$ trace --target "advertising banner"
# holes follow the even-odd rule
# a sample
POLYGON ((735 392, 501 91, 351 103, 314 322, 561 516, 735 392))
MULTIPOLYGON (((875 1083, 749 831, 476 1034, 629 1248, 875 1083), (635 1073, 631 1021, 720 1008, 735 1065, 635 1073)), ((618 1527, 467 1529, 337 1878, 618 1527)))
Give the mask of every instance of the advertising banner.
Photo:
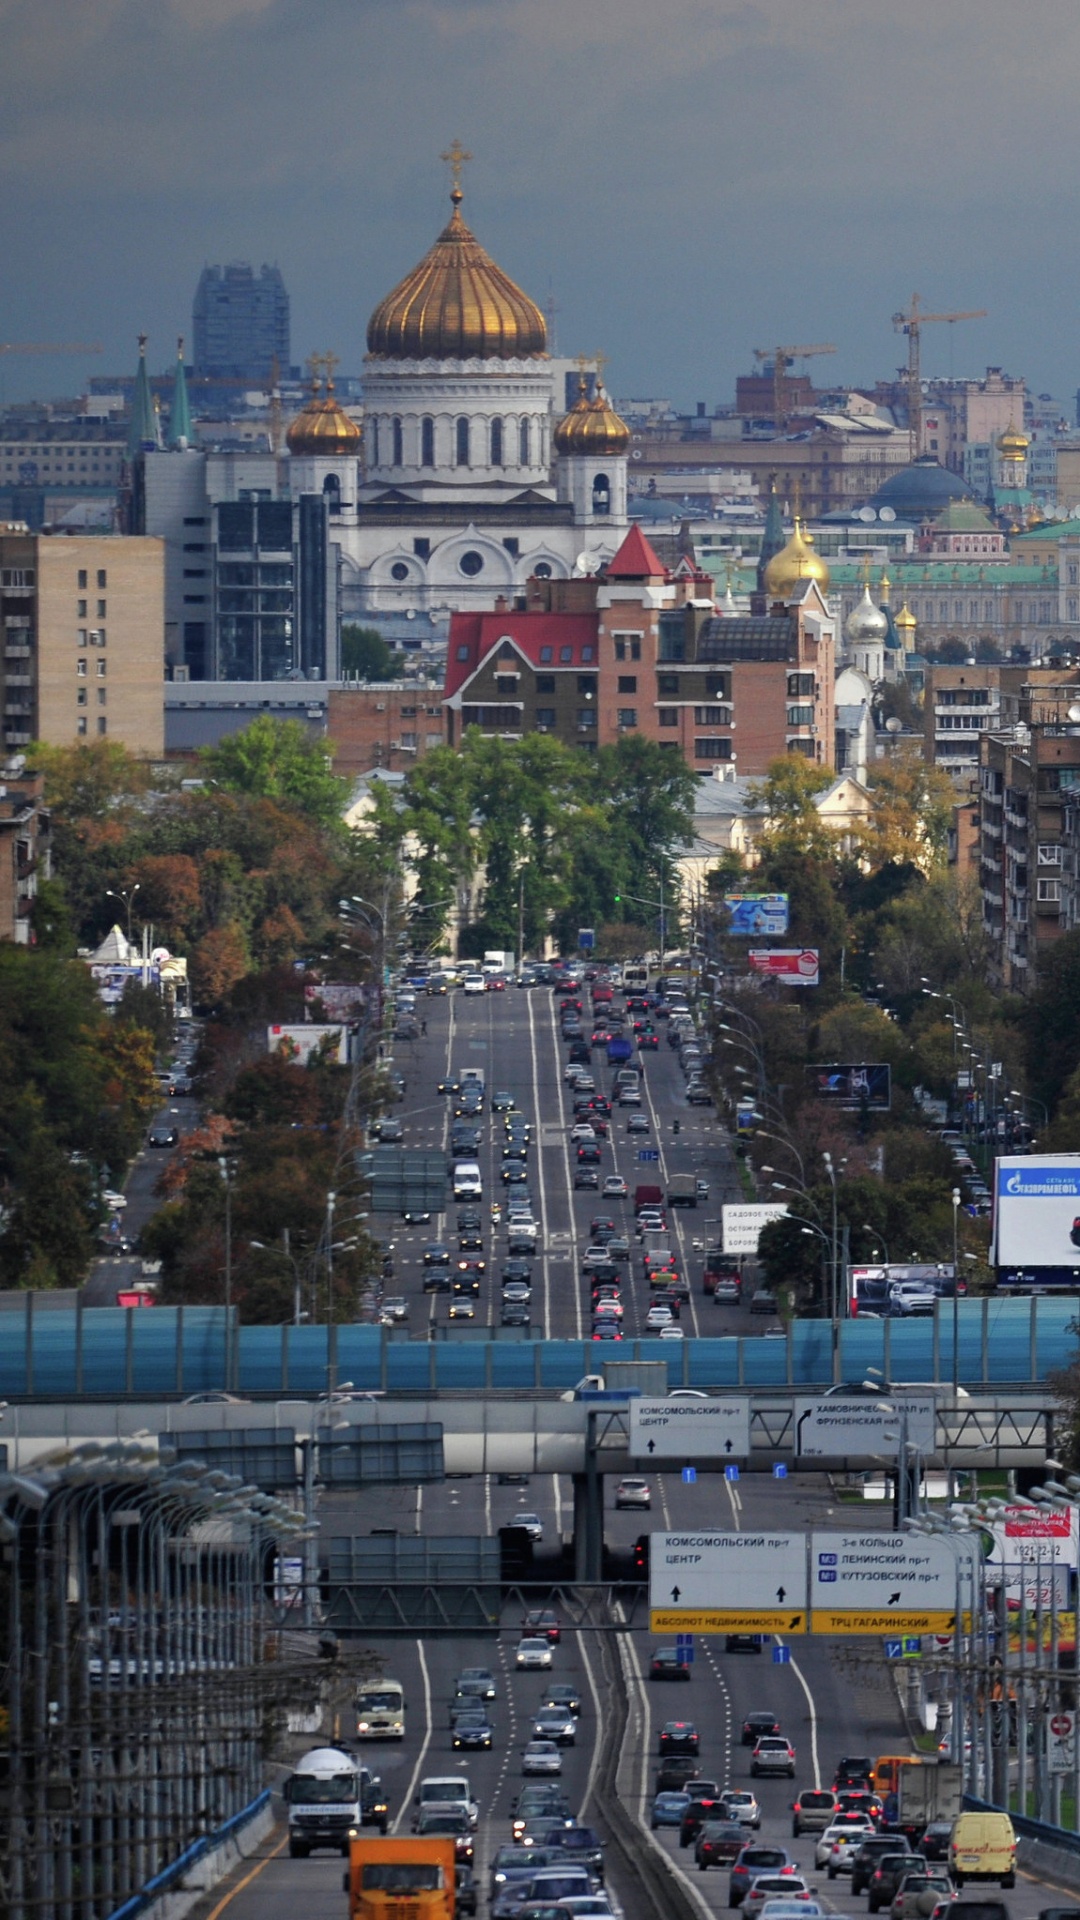
POLYGON ((267 1030, 267 1053, 283 1051, 294 1064, 307 1065, 311 1058, 328 1038, 332 1041, 331 1059, 340 1064, 347 1063, 347 1037, 343 1027, 312 1023, 303 1025, 272 1024, 267 1030))
POLYGON ((999 1269, 1013 1270, 1015 1276, 1038 1273, 1041 1279, 1074 1280, 1080 1269, 1080 1155, 1067 1153, 1024 1156, 1002 1156, 996 1159, 994 1187, 995 1219, 994 1261, 999 1269))
POLYGON ((808 1066, 806 1070, 808 1083, 818 1098, 845 1109, 888 1112, 891 1105, 891 1073, 888 1063, 830 1064, 808 1066))
POLYGON ((783 937, 789 930, 789 896, 782 893, 760 894, 730 893, 724 895, 724 905, 730 916, 729 934, 740 936, 776 938, 783 937))
POLYGON ((781 1204, 728 1204, 722 1206, 722 1250, 725 1255, 757 1255, 760 1232, 764 1226, 787 1215, 788 1208, 781 1204))
POLYGON ((357 983, 322 982, 318 984, 306 984, 304 989, 305 1019, 313 1021, 358 1019, 366 1003, 366 989, 357 983))
POLYGON ((751 971, 778 979, 784 984, 795 987, 817 986, 819 982, 819 949, 751 949, 747 955, 751 971))
POLYGON ((144 967, 141 963, 130 965, 104 963, 91 965, 90 971, 100 998, 105 1005, 114 1006, 120 1001, 127 985, 132 982, 149 986, 160 991, 161 976, 159 966, 154 964, 144 967))

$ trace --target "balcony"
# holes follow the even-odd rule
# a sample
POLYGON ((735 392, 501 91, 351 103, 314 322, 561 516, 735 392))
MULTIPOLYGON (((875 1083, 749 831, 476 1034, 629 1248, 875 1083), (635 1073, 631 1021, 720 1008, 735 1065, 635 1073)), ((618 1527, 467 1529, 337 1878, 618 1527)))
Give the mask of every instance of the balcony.
POLYGON ((981 823, 981 830, 984 837, 1001 840, 1003 836, 1003 830, 1000 823, 987 817, 984 811, 981 823))
POLYGON ((1006 804, 1004 815, 1006 826, 1014 828, 1026 833, 1028 825, 1028 816, 1025 810, 1022 814, 1006 804))

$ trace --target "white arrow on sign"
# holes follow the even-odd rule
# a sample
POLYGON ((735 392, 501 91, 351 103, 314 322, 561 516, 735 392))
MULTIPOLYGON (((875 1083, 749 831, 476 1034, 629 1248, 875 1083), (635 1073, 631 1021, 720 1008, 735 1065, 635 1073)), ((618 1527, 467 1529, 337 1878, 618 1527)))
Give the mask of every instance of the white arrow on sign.
POLYGON ((629 1402, 629 1453, 642 1460, 694 1460, 744 1457, 750 1452, 750 1406, 749 1397, 694 1401, 636 1398, 629 1402))
POLYGON ((650 1544, 650 1608, 655 1610, 676 1608, 697 1611, 721 1608, 743 1611, 806 1610, 806 1535, 801 1533, 716 1532, 680 1534, 652 1534, 650 1544))
POLYGON ((923 1453, 933 1452, 936 1438, 936 1404, 933 1396, 898 1395, 894 1398, 883 1390, 881 1401, 869 1396, 796 1398, 795 1405, 795 1451, 800 1458, 835 1458, 875 1456, 896 1459, 900 1443, 900 1409, 906 1414, 906 1432, 909 1445, 923 1453))

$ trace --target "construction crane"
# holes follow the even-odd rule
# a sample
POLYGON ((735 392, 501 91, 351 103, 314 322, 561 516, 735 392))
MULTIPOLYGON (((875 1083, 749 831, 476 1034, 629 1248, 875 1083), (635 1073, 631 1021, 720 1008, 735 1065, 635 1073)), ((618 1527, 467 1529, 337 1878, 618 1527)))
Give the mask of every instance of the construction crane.
POLYGON ((920 308, 920 297, 917 293, 912 296, 910 310, 893 314, 893 327, 908 338, 908 364, 907 375, 908 403, 909 459, 914 461, 921 451, 922 394, 920 357, 921 345, 921 329, 925 324, 948 323, 986 317, 986 309, 937 313, 925 313, 920 308))
POLYGON ((102 343, 8 343, 0 342, 0 355, 17 354, 52 355, 99 354, 103 352, 102 343))
POLYGON ((794 360, 835 353, 838 349, 832 344, 778 346, 774 348, 754 350, 755 358, 760 362, 772 362, 774 386, 774 408, 776 431, 782 432, 787 422, 788 396, 787 369, 794 360))

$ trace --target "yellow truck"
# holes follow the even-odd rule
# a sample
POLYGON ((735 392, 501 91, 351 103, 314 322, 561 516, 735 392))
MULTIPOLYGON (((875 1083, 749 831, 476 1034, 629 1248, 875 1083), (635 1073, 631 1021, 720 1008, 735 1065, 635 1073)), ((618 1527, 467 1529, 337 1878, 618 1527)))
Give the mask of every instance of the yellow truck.
POLYGON ((453 1838, 409 1836, 379 1838, 355 1832, 350 1838, 349 1863, 345 1883, 349 1899, 349 1920, 455 1920, 455 1844, 453 1838))

